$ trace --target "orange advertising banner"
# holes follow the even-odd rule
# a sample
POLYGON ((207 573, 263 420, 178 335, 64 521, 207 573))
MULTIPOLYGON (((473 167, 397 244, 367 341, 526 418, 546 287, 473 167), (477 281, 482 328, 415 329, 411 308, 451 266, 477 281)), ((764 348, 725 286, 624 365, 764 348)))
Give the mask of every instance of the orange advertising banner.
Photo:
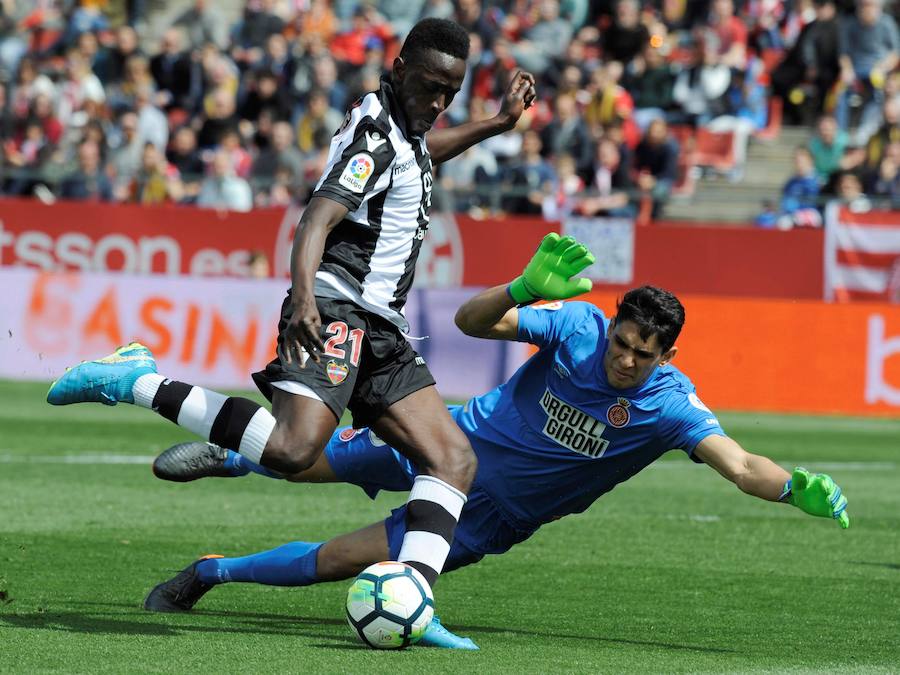
MULTIPOLYGON (((674 363, 694 381, 700 396, 712 409, 806 413, 831 413, 855 415, 900 416, 900 305, 865 303, 849 305, 810 301, 768 300, 687 296, 680 298, 686 309, 686 324, 677 343, 679 350, 674 363)), ((592 293, 586 298, 611 315, 615 310, 616 296, 609 293, 592 293)))

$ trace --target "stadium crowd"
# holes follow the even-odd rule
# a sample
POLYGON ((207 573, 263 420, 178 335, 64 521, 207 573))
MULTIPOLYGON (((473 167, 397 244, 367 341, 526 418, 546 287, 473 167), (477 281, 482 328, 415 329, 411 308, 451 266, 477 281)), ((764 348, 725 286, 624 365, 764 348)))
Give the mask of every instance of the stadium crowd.
POLYGON ((741 180, 749 140, 765 131, 776 103, 788 121, 816 128, 810 147, 796 149, 796 173, 785 186, 781 202, 770 204, 757 223, 764 226, 817 225, 823 195, 830 194, 862 209, 869 198, 887 198, 900 207, 900 36, 890 8, 875 0, 433 0, 247 0, 239 21, 229 26, 211 0, 194 0, 153 43, 144 37, 142 0, 0 0, 0 134, 3 146, 0 188, 5 195, 150 204, 173 203, 240 210, 305 200, 325 164, 330 140, 350 102, 376 87, 412 24, 426 16, 453 18, 470 31, 471 53, 465 84, 443 118, 446 125, 492 115, 509 77, 520 67, 536 75, 539 99, 513 132, 487 140, 438 170, 437 207, 465 212, 564 215, 657 215, 694 167, 687 162, 698 130, 729 135, 730 180, 741 180))

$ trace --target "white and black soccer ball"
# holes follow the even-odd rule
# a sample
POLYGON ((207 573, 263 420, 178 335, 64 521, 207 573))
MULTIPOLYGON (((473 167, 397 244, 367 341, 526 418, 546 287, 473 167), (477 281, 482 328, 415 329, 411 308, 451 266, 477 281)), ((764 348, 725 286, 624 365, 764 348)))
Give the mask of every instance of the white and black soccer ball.
POLYGON ((355 634, 369 647, 381 649, 400 649, 416 642, 423 636, 434 615, 434 600, 430 586, 421 573, 405 563, 389 561, 371 565, 358 575, 348 591, 346 609, 348 621, 355 634))

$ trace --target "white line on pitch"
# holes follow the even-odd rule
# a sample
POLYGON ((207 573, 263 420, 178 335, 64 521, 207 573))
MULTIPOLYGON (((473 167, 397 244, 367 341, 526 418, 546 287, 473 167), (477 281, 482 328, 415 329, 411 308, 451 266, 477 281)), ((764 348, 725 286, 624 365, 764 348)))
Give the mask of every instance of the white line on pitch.
POLYGON ((73 464, 96 465, 148 465, 154 461, 155 456, 149 456, 91 453, 93 454, 75 454, 55 456, 15 454, 0 454, 0 463, 16 463, 29 464, 33 463, 44 464, 73 464))

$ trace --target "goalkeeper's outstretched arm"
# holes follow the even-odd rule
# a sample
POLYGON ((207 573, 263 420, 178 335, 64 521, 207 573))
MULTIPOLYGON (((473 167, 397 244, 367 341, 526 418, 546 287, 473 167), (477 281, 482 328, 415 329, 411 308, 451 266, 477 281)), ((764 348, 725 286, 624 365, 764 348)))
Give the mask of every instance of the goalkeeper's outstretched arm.
POLYGON ((849 516, 846 512, 847 500, 840 489, 827 474, 813 474, 799 467, 790 474, 766 457, 749 453, 732 439, 719 435, 710 435, 702 440, 695 449, 694 454, 746 493, 770 501, 786 502, 811 515, 832 518, 838 521, 843 529, 849 527, 849 516))
POLYGON ((538 249, 521 274, 507 285, 491 288, 475 296, 460 307, 455 318, 457 326, 466 334, 478 337, 513 340, 517 338, 518 320, 517 306, 531 303, 541 299, 548 300, 566 299, 591 290, 591 280, 575 276, 594 263, 594 257, 585 246, 571 237, 561 237, 555 233, 550 233, 543 238, 538 249))

